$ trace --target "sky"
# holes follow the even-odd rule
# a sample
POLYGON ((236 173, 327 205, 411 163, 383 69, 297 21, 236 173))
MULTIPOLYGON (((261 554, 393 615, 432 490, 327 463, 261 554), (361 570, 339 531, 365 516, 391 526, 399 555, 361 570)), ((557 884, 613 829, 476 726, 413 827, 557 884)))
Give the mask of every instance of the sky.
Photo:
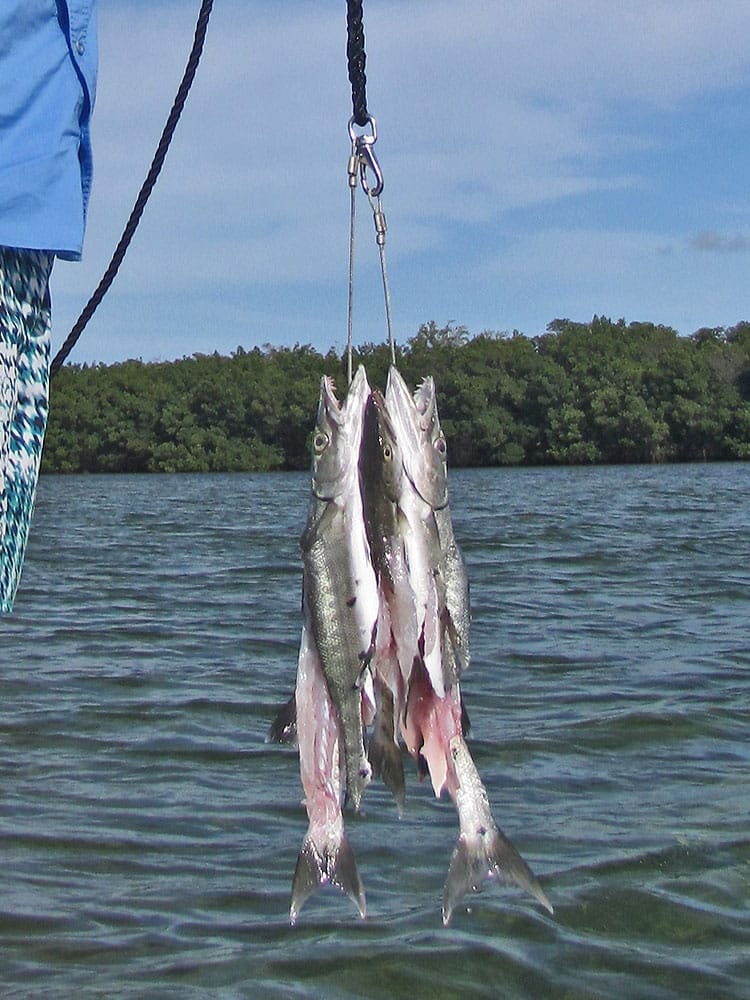
MULTIPOLYGON (((375 150, 385 179, 382 201, 388 224, 386 255, 396 341, 405 342, 425 322, 462 325, 472 334, 517 330, 534 337, 558 317, 588 322, 594 314, 669 325, 685 336, 704 326, 730 326, 750 316, 750 4, 745 0, 484 0, 364 0, 368 108, 378 124, 375 150)), ((346 0, 215 0, 202 61, 165 164, 120 272, 70 358, 72 362, 156 361, 268 345, 343 349, 346 344, 350 199, 347 177, 351 91, 346 72, 346 0)), ((99 0, 100 72, 93 122, 95 176, 82 263, 56 262, 52 283, 54 348, 62 342, 108 264, 151 161, 190 51, 200 0, 99 0)), ((386 338, 385 310, 371 210, 362 191, 358 191, 353 326, 355 343, 380 342, 386 338)))

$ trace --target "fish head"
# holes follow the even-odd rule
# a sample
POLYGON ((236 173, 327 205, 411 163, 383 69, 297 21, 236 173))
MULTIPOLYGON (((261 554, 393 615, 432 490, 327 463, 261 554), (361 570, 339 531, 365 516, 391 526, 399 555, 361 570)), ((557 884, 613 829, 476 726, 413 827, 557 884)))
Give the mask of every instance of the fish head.
POLYGON ((345 491, 351 478, 357 474, 357 463, 361 440, 365 405, 370 392, 364 368, 360 365, 352 381, 344 402, 339 401, 333 379, 328 376, 322 376, 316 422, 312 442, 312 489, 315 496, 322 500, 331 500, 345 491))
POLYGON ((431 376, 426 377, 412 396, 396 366, 391 366, 388 376, 385 398, 396 436, 401 445, 404 469, 414 487, 421 497, 434 510, 442 509, 448 503, 447 480, 447 452, 446 441, 439 423, 434 381, 431 376))
POLYGON ((377 390, 373 390, 367 402, 365 412, 360 463, 361 476, 378 483, 386 497, 396 503, 400 494, 403 471, 403 463, 395 429, 389 415, 383 395, 377 390))

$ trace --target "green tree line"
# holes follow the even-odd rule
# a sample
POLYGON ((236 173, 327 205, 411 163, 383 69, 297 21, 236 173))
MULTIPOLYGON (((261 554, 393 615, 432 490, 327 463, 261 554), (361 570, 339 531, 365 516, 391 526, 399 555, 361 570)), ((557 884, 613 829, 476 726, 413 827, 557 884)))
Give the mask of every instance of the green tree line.
MULTIPOLYGON (((426 324, 398 351, 398 366, 411 386, 428 374, 435 378, 441 418, 453 466, 646 462, 750 458, 750 321, 728 328, 704 328, 685 338, 667 326, 595 317, 589 324, 555 319, 542 336, 485 332, 472 337, 462 326, 426 324)), ((196 472, 301 469, 309 467, 309 438, 315 418, 321 374, 332 375, 342 391, 346 384, 345 359, 331 350, 326 354, 300 345, 290 348, 237 349, 231 356, 197 354, 174 362, 149 364, 134 360, 111 365, 65 365, 53 383, 50 418, 44 454, 45 472, 196 472)), ((383 388, 390 358, 385 345, 366 344, 358 349, 355 361, 365 363, 371 384, 383 388)))

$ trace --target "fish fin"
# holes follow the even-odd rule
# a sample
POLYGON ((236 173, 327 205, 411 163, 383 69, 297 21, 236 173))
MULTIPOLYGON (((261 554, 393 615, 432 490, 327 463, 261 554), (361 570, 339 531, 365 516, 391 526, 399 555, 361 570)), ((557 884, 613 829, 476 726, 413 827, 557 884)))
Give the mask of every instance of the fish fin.
POLYGON ((549 913, 553 913, 553 908, 532 871, 507 837, 497 828, 479 830, 477 837, 470 842, 464 834, 460 835, 453 853, 443 895, 443 923, 447 926, 451 918, 453 909, 460 899, 470 891, 477 892, 486 879, 493 878, 508 884, 515 884, 529 892, 549 913))
POLYGON ((297 728, 296 695, 292 694, 291 698, 280 709, 270 727, 265 742, 272 742, 295 745, 297 744, 297 728))
POLYGON ((461 717, 461 732, 464 739, 468 738, 471 734, 471 722, 468 711, 466 708, 465 702, 462 694, 460 695, 461 717))
POLYGON ((290 913, 290 923, 294 925, 305 902, 316 889, 329 883, 335 885, 353 900, 358 909, 361 918, 365 919, 366 911, 365 893, 352 851, 346 836, 342 834, 341 840, 334 848, 321 854, 316 848, 308 833, 299 853, 293 879, 290 913))
POLYGON ((447 689, 457 682, 462 672, 462 665, 459 659, 458 652, 456 632, 450 612, 447 607, 442 610, 440 617, 443 676, 443 682, 447 689))
POLYGON ((405 776, 402 756, 400 748, 394 740, 386 737, 381 739, 374 734, 368 744, 368 756, 375 775, 381 777, 383 782, 393 795, 398 808, 399 818, 403 815, 405 803, 405 776))
POLYGON ((366 905, 364 889, 357 867, 353 852, 345 835, 342 838, 331 874, 331 882, 352 899, 357 907, 361 918, 364 919, 366 915, 366 905))
POLYGON ((355 688, 361 688, 365 682, 365 678, 370 670, 372 660, 376 650, 377 629, 378 623, 376 618, 371 631, 370 643, 367 649, 360 651, 359 655, 360 667, 359 675, 355 684, 355 688))
POLYGON ((393 695, 387 684, 377 677, 374 682, 374 691, 376 702, 375 726, 367 746, 368 757, 374 774, 382 779, 395 798, 400 819, 403 815, 405 800, 405 779, 403 761, 400 747, 395 736, 395 707, 393 695))

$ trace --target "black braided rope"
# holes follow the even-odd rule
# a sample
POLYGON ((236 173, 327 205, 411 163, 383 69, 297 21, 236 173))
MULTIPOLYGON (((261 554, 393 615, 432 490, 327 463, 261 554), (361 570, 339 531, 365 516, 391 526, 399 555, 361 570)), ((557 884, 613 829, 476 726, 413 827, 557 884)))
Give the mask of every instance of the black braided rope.
POLYGON ((50 369, 50 378, 55 376, 73 348, 115 278, 160 172, 193 81, 201 57, 213 0, 202 0, 196 26, 193 44, 182 79, 147 175, 138 195, 133 209, 110 262, 100 282, 52 362, 50 369))
POLYGON ((347 0, 347 55, 349 79, 352 87, 353 119, 356 125, 363 127, 368 124, 369 119, 366 100, 365 47, 362 0, 347 0))

